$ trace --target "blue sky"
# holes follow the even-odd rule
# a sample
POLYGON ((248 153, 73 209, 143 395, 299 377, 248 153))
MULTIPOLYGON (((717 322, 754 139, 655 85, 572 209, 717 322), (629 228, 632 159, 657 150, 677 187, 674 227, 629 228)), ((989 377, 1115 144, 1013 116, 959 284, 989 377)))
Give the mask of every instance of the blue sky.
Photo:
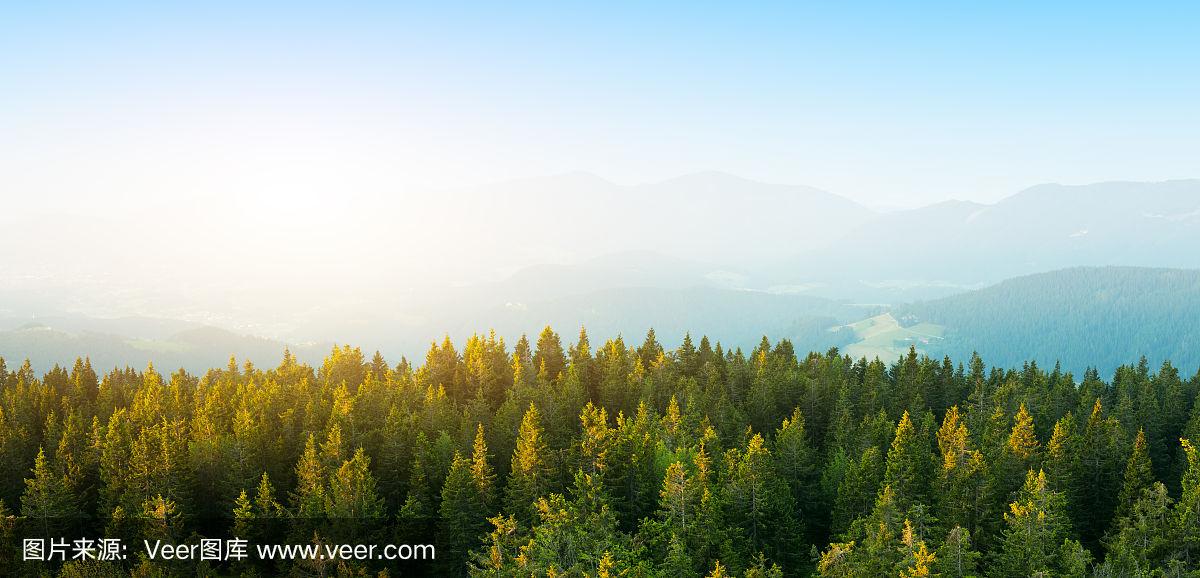
POLYGON ((177 201, 254 190, 265 199, 319 197, 348 189, 382 191, 452 186, 577 170, 590 171, 624 184, 657 180, 695 171, 719 170, 768 181, 817 186, 874 206, 911 206, 952 198, 992 201, 1035 183, 1200 178, 1200 4, 1071 2, 873 3, 544 2, 534 3, 205 2, 183 7, 154 3, 26 2, 0 7, 0 192, 17 210, 113 200, 170 207, 177 201))

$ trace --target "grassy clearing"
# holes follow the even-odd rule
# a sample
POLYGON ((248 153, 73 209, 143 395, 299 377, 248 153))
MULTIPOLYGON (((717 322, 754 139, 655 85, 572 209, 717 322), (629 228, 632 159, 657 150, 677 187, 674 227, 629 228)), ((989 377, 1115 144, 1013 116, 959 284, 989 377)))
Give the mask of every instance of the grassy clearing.
POLYGON ((898 358, 906 353, 910 346, 915 345, 919 352, 923 352, 923 346, 935 340, 942 340, 945 327, 930 323, 920 323, 904 328, 889 312, 879 315, 844 326, 852 329, 859 340, 843 348, 844 353, 856 359, 863 357, 870 359, 877 357, 885 361, 890 361, 898 358))

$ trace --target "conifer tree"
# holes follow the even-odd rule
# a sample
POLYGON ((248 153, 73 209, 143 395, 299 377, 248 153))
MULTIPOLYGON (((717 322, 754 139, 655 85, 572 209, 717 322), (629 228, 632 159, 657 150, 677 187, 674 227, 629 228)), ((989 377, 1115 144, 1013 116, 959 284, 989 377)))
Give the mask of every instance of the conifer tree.
POLYGON ((1033 419, 1022 402, 1014 419, 1014 424, 1006 445, 1008 452, 1018 459, 1028 462, 1036 457, 1040 445, 1036 437, 1033 419))
POLYGON ((43 450, 39 449, 32 471, 32 477, 25 479, 25 491, 21 498, 21 514, 31 520, 43 536, 49 536, 53 533, 67 528, 79 514, 74 499, 65 480, 49 466, 43 450))
POLYGON ((824 508, 823 504, 816 503, 815 491, 817 484, 816 476, 817 468, 814 452, 809 443, 805 425, 805 419, 797 407, 790 417, 785 419, 775 433, 773 451, 780 475, 788 485, 795 503, 804 509, 813 509, 824 508))
POLYGON ((1154 481, 1150 456, 1144 431, 1139 429, 1137 433, 1131 454, 1125 468, 1122 489, 1118 499, 1118 506, 1115 514, 1118 518, 1131 513, 1134 505, 1142 496, 1143 492, 1150 488, 1154 481))
POLYGON ((861 546, 856 552, 855 569, 864 576, 881 576, 893 573, 902 560, 903 550, 901 540, 904 527, 908 524, 898 503, 896 494, 890 486, 885 485, 878 495, 870 515, 856 521, 851 531, 861 542, 861 546))
POLYGON ((850 462, 845 475, 838 486, 832 518, 832 530, 838 534, 845 532, 856 518, 869 512, 880 487, 884 473, 883 464, 878 447, 870 446, 862 452, 858 459, 850 462))
POLYGON ((484 435, 484 429, 482 424, 477 424, 470 462, 471 477, 481 501, 481 506, 489 512, 495 505, 495 484, 496 476, 489 462, 490 458, 484 435))
POLYGON ((978 566, 981 555, 973 549, 969 530, 960 526, 951 528, 942 544, 937 550, 937 558, 935 564, 935 572, 945 578, 970 578, 978 576, 978 566))
POLYGON ((900 578, 927 578, 931 575, 937 560, 936 554, 928 548, 926 542, 915 535, 911 521, 906 518, 901 536, 901 550, 903 557, 898 564, 900 578))
POLYGON ((439 550, 446 552, 440 557, 445 563, 445 567, 448 572, 454 572, 463 567, 468 552, 485 533, 487 524, 485 502, 473 474, 472 461, 456 454, 442 490, 439 517, 439 550))
POLYGON ((235 500, 232 515, 234 522, 234 536, 240 538, 248 538, 257 537, 257 533, 255 529, 255 521, 257 517, 254 507, 246 491, 242 490, 239 495, 235 500))
POLYGON ((1011 494, 1021 488, 1028 471, 1040 469, 1039 456, 1040 445, 1035 433, 1033 419, 1022 402, 1019 407, 1011 430, 1004 445, 996 473, 996 491, 999 497, 1007 500, 1011 494))
POLYGON ((506 510, 518 515, 519 519, 530 520, 532 515, 534 501, 550 489, 550 468, 547 462, 548 450, 544 440, 539 411, 535 405, 531 403, 522 420, 519 430, 515 449, 512 457, 509 477, 506 489, 506 510))
POLYGON ((1174 509, 1175 525, 1181 558, 1188 568, 1196 568, 1200 563, 1200 454, 1188 438, 1184 438, 1180 440, 1185 455, 1186 467, 1182 481, 1182 491, 1179 502, 1174 509))
POLYGON ((296 511, 296 516, 300 518, 314 518, 322 514, 325 506, 326 490, 326 471, 318 455, 314 438, 311 433, 307 438, 306 444, 295 470, 297 480, 296 491, 293 495, 293 504, 296 511))
POLYGON ((427 535, 438 513, 434 495, 435 490, 429 475, 432 450, 424 431, 417 433, 414 445, 412 462, 409 471, 408 492, 398 514, 402 533, 406 536, 416 537, 427 535))
POLYGON ((539 335, 532 358, 533 369, 540 375, 544 375, 548 381, 556 381, 566 369, 566 359, 559 336, 547 325, 539 335))
POLYGON ((1004 517, 1006 525, 994 566, 1001 576, 1030 576, 1042 572, 1052 572, 1060 569, 1060 545, 1068 538, 1069 522, 1065 516, 1066 503, 1062 494, 1049 488, 1043 471, 1035 473, 1031 470, 1027 474, 1024 486, 1004 517))
POLYGON ((1123 516, 1117 519, 1115 530, 1107 540, 1107 553, 1104 570, 1111 575, 1130 576, 1148 576, 1156 569, 1165 569, 1170 566, 1176 547, 1176 535, 1171 512, 1172 501, 1162 483, 1156 482, 1144 489, 1140 496, 1123 516))
POLYGON ((1075 424, 1073 414, 1067 413, 1055 423, 1051 436, 1045 447, 1045 469, 1051 487, 1064 493, 1067 497, 1070 503, 1077 503, 1075 492, 1076 487, 1075 478, 1079 458, 1078 445, 1079 441, 1075 429, 1075 424))
POLYGON ((699 576, 695 569, 696 563, 688 549, 684 540, 677 534, 672 533, 667 548, 667 553, 662 562, 658 567, 660 574, 688 578, 695 578, 699 576))
POLYGON ((335 524, 335 530, 340 532, 340 537, 348 540, 363 539, 374 535, 381 529, 379 523, 384 519, 384 503, 377 493, 376 481, 369 468, 370 459, 360 447, 350 459, 346 460, 330 477, 325 509, 327 518, 335 524))
POLYGON ((636 564, 628 537, 618 531, 616 518, 613 514, 601 486, 590 476, 577 471, 569 500, 561 494, 553 493, 537 499, 535 506, 537 517, 528 542, 520 548, 519 574, 540 576, 559 575, 599 575, 603 573, 613 576, 630 573, 636 564))
POLYGON ((744 451, 732 450, 726 455, 728 478, 724 490, 729 513, 729 521, 744 532, 749 548, 746 554, 761 551, 789 567, 799 561, 794 558, 798 555, 799 524, 795 517, 795 506, 788 487, 775 471, 770 452, 760 435, 756 434, 751 437, 744 451))
POLYGON ((1074 494, 1077 499, 1073 504, 1074 510, 1078 512, 1078 530, 1083 545, 1095 547, 1108 528, 1117 504, 1115 498, 1120 494, 1125 461, 1123 431, 1116 419, 1104 415, 1101 402, 1097 398, 1078 445, 1079 459, 1079 474, 1075 479, 1076 488, 1074 494))
POLYGON ((267 518, 275 518, 282 517, 285 513, 281 504, 277 501, 275 489, 271 482, 267 473, 263 472, 255 492, 254 507, 256 512, 260 517, 267 518))
POLYGON ((937 442, 941 456, 941 462, 935 482, 937 513, 941 521, 948 526, 962 525, 969 531, 977 530, 990 513, 987 509, 986 465, 981 453, 973 449, 967 426, 961 419, 957 406, 951 406, 944 416, 942 425, 937 434, 937 442))
POLYGON ((888 453, 884 484, 891 487, 902 510, 906 509, 913 504, 928 503, 929 474, 932 464, 932 458, 928 442, 922 438, 906 410, 896 428, 895 435, 888 453))

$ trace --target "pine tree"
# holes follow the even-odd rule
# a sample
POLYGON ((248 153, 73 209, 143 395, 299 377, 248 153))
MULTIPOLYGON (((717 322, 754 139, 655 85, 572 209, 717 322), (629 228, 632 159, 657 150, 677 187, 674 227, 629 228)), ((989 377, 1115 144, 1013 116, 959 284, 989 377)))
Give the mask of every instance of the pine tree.
POLYGON ((707 573, 706 578, 729 578, 726 568, 719 561, 715 561, 713 570, 708 574, 707 573))
MULTIPOLYGON (((52 464, 73 497, 81 515, 95 510, 96 492, 99 481, 95 452, 89 447, 88 430, 79 411, 72 411, 67 415, 61 435, 58 440, 52 464)), ((90 372, 90 364, 84 369, 90 372)))
POLYGON ((1109 526, 1117 504, 1114 498, 1120 495, 1125 460, 1123 431, 1116 419, 1104 415, 1101 402, 1097 400, 1083 432, 1078 446, 1079 458, 1079 474, 1075 479, 1076 488, 1074 494, 1073 509, 1078 512, 1078 531, 1085 546, 1095 547, 1109 526))
POLYGON ((859 458, 849 463, 845 475, 838 486, 831 526, 836 534, 845 533, 850 527, 852 522, 860 516, 869 512, 880 487, 883 477, 883 465, 878 448, 873 445, 864 450, 859 458))
POLYGON ((884 478, 884 484, 891 487, 895 493, 902 510, 914 504, 928 503, 928 492, 932 459, 929 443, 923 439, 915 427, 906 410, 895 430, 895 435, 887 456, 887 465, 884 478))
POLYGON ((669 543, 667 547, 667 553, 662 562, 658 567, 659 573, 664 576, 674 576, 686 578, 694 578, 699 576, 695 569, 696 563, 689 551, 685 542, 678 534, 671 534, 669 543))
POLYGON ((327 518, 335 524, 335 531, 339 531, 340 537, 349 541, 370 537, 380 530, 380 523, 384 517, 384 505, 376 490, 376 481, 369 468, 370 459, 360 447, 350 459, 346 460, 330 477, 325 510, 327 518))
POLYGON ((484 435, 484 429, 482 424, 478 424, 473 444, 470 467, 472 479, 481 501, 481 507, 490 512, 495 505, 495 486, 496 476, 489 462, 490 458, 484 435))
POLYGON ((412 462, 409 468, 408 492, 398 513, 399 523, 402 534, 406 537, 416 538, 427 535, 431 530, 438 512, 434 494, 435 489, 429 473, 431 469, 432 449, 424 432, 417 433, 414 443, 412 462))
POLYGON ((1027 471, 1040 469, 1039 450, 1040 445, 1036 435, 1032 416, 1028 412, 1023 402, 1019 408, 999 459, 995 473, 995 492, 1000 499, 1007 500, 1022 487, 1027 471))
POLYGON ((900 578, 929 578, 937 561, 937 555, 928 548, 924 540, 915 536, 911 521, 906 518, 901 536, 901 550, 904 556, 898 564, 900 578))
POLYGON ((315 519, 323 515, 325 511, 326 495, 326 470, 318 455, 314 436, 309 434, 302 454, 296 466, 295 471, 297 480, 295 492, 292 496, 292 502, 296 517, 300 519, 315 519))
POLYGON ((629 538, 617 530, 617 521, 599 484, 589 475, 577 471, 569 499, 561 494, 554 493, 538 498, 535 504, 537 518, 527 543, 522 546, 517 568, 511 568, 506 575, 518 570, 520 575, 551 576, 601 575, 618 576, 624 573, 630 573, 636 563, 629 538))
POLYGON ((724 491, 729 513, 729 522, 742 529, 748 542, 746 554, 763 551, 774 560, 779 560, 789 567, 797 561, 793 558, 799 553, 797 523, 795 516, 795 506, 788 487, 775 471, 771 455, 761 436, 754 434, 743 451, 731 450, 726 456, 728 478, 724 491))
POLYGON ((1154 482, 1151 460, 1144 431, 1139 429, 1134 442, 1133 449, 1125 469, 1122 488, 1118 501, 1116 516, 1120 518, 1131 513, 1134 505, 1142 496, 1143 492, 1149 489, 1154 482))
POLYGON ((969 531, 978 530, 982 522, 988 517, 987 498, 986 466, 982 454, 971 447, 971 439, 965 423, 961 421, 957 405, 947 410, 937 436, 937 442, 942 458, 935 485, 937 512, 942 522, 950 526, 959 525, 965 526, 969 531))
POLYGON ((1070 503, 1077 503, 1075 492, 1076 485, 1075 480, 1079 457, 1078 445, 1079 441, 1075 429, 1075 424, 1073 414, 1067 413, 1055 423, 1051 436, 1045 447, 1045 469, 1050 484, 1053 489, 1063 492, 1067 496, 1070 503))
POLYGON ((488 519, 488 523, 492 525, 492 529, 484 539, 484 548, 471 551, 468 569, 471 577, 504 577, 517 575, 512 569, 522 564, 521 547, 524 542, 524 535, 520 531, 520 527, 514 516, 498 515, 488 519))
POLYGON ((936 572, 945 578, 972 578, 978 576, 978 566, 981 555, 973 549, 969 530, 956 525, 948 533, 942 544, 937 550, 937 559, 935 563, 936 572))
POLYGON ((690 524, 694 525, 694 519, 696 507, 693 501, 694 494, 682 462, 675 461, 669 466, 664 476, 663 486, 660 492, 661 502, 660 511, 664 521, 671 532, 681 535, 687 535, 690 524))
POLYGON ((1122 517, 1118 519, 1116 527, 1107 541, 1106 571, 1111 575, 1128 576, 1149 576, 1154 569, 1166 569, 1170 563, 1176 548, 1176 535, 1171 512, 1172 502, 1163 483, 1156 482, 1143 490, 1140 496, 1122 517))
POLYGON ((812 527, 814 523, 822 519, 831 506, 820 491, 815 453, 810 446, 803 416, 797 407, 789 418, 785 419, 775 435, 773 447, 773 456, 780 476, 788 486, 793 500, 800 512, 800 521, 812 527))
POLYGON ((1200 565, 1200 453, 1190 440, 1184 438, 1180 440, 1185 455, 1186 467, 1182 481, 1182 491, 1180 499, 1173 512, 1181 558, 1188 567, 1193 569, 1200 565))
POLYGON ((32 477, 25 479, 25 491, 21 498, 21 514, 31 520, 43 536, 49 536, 70 526, 79 515, 76 504, 67 484, 61 476, 49 466, 43 450, 39 449, 32 471, 32 477))
POLYGON ((863 576, 868 576, 857 568, 857 554, 856 550, 857 544, 854 540, 849 542, 831 543, 825 552, 821 554, 817 564, 817 576, 824 578, 847 578, 863 576))
POLYGON ((547 325, 539 335, 532 358, 533 369, 540 375, 544 375, 548 381, 556 381, 564 372, 566 368, 566 360, 559 336, 547 325))
POLYGON ((486 531, 487 524, 485 501, 476 482, 471 461, 456 454, 441 493, 439 533, 439 549, 445 553, 438 557, 444 561, 446 570, 452 572, 461 568, 467 557, 469 548, 476 544, 486 531))
POLYGON ((255 521, 257 516, 252 503, 246 491, 242 490, 239 494, 234 503, 234 508, 232 512, 232 516, 234 521, 234 536, 240 538, 247 538, 256 537, 255 521))
POLYGON ((550 469, 547 462, 548 452, 543 436, 539 412, 536 406, 531 403, 522 420, 512 458, 508 483, 506 487, 506 510, 518 515, 519 519, 528 520, 532 518, 534 501, 550 489, 550 469))
POLYGON ((159 494, 142 502, 140 519, 142 523, 143 536, 149 540, 159 539, 169 542, 173 542, 182 538, 183 526, 182 518, 183 514, 177 503, 159 494))
POLYGON ((1069 523, 1065 516, 1066 503, 1062 494, 1049 488, 1044 472, 1035 473, 1031 470, 1027 475, 1025 483, 1016 500, 1010 504, 1010 511, 1003 516, 1007 527, 1003 532, 1002 543, 996 557, 995 566, 1002 576, 1030 576, 1042 572, 1051 572, 1059 569, 1059 545, 1068 537, 1069 523))
POLYGON ((1034 428, 1033 418, 1028 412, 1024 403, 1022 402, 1014 419, 1014 424, 1006 445, 1008 452, 1016 458, 1026 463, 1030 462, 1036 458, 1039 447, 1034 428))
POLYGON ((282 517, 285 513, 283 508, 276 498, 276 493, 267 473, 263 472, 255 493, 254 506, 256 514, 263 518, 275 518, 282 517))
POLYGON ((904 527, 908 525, 898 502, 896 492, 886 484, 878 495, 870 515, 856 521, 850 532, 861 541, 861 547, 855 552, 856 558, 854 565, 863 576, 881 576, 893 573, 902 560, 903 550, 901 540, 904 527))

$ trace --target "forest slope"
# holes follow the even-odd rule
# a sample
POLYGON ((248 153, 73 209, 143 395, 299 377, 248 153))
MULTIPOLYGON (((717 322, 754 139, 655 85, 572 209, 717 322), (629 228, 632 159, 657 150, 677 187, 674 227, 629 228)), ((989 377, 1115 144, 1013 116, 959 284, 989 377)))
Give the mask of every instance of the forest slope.
POLYGON ((1154 364, 1169 358, 1180 367, 1193 370, 1200 366, 1200 270, 1161 269, 1130 267, 1080 267, 1015 278, 987 288, 926 302, 895 307, 891 313, 906 327, 922 321, 946 327, 945 339, 924 343, 924 349, 934 356, 968 357, 973 351, 986 352, 989 362, 1011 367, 1031 358, 1047 366, 1061 360, 1064 367, 1079 372, 1091 365, 1108 375, 1117 365, 1135 363, 1144 355, 1154 364))

